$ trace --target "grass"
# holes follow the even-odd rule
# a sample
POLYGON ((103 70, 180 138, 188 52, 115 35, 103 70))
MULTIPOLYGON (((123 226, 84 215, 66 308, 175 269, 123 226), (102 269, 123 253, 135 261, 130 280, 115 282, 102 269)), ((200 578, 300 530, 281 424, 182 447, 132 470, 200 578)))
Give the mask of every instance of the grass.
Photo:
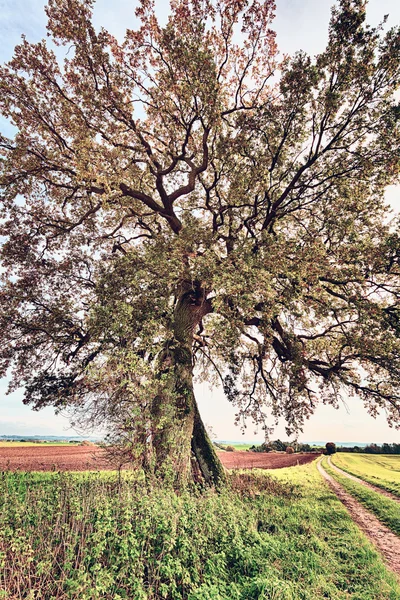
POLYGON ((324 469, 350 493, 354 497, 364 505, 368 509, 376 515, 380 521, 386 525, 395 533, 400 535, 400 503, 385 496, 373 490, 338 473, 330 467, 326 459, 324 459, 323 464, 324 469))
MULTIPOLYGON (((261 445, 258 443, 253 444, 249 443, 239 443, 233 442, 235 443, 219 443, 220 448, 222 449, 226 449, 224 448, 232 446, 235 450, 240 451, 244 451, 248 450, 255 445, 256 446, 261 445)), ((217 449, 218 451, 218 446, 217 449)))
POLYGON ((273 478, 261 472, 232 475, 231 486, 219 493, 194 489, 177 493, 163 487, 149 486, 126 472, 120 481, 114 473, 77 474, 55 473, 2 473, 0 477, 0 595, 3 599, 77 600, 323 600, 399 600, 400 588, 393 575, 388 572, 380 558, 321 479, 314 464, 274 471, 273 478))
POLYGON ((374 485, 391 492, 400 497, 400 455, 371 455, 351 453, 336 453, 332 458, 332 462, 340 468, 374 485))
POLYGON ((249 443, 234 443, 236 444, 232 444, 235 449, 236 450, 245 451, 243 450, 248 450, 255 445, 256 446, 261 445, 258 443, 253 444, 249 443))

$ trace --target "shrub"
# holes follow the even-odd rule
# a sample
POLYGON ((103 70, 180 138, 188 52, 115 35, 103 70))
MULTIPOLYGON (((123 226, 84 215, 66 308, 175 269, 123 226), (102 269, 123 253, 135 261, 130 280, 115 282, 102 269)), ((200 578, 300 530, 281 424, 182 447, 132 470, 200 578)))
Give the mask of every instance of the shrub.
POLYGON ((325 447, 326 449, 326 453, 327 455, 331 455, 335 453, 336 453, 336 447, 335 443, 331 442, 327 442, 325 447))
POLYGON ((225 447, 225 450, 229 452, 234 452, 235 450, 235 448, 233 446, 229 445, 225 447))
POLYGON ((256 445, 251 446, 249 449, 250 451, 255 452, 270 452, 271 450, 271 449, 265 442, 261 444, 256 446, 256 445))
POLYGON ((286 449, 286 454, 290 454, 294 453, 294 448, 290 446, 289 445, 286 449))

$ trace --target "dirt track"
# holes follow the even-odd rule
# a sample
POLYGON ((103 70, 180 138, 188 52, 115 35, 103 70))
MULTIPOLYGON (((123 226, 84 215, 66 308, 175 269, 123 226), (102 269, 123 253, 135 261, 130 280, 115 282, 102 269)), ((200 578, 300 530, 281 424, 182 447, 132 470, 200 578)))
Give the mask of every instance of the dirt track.
POLYGON ((332 477, 325 471, 319 460, 317 466, 320 473, 327 481, 334 492, 347 509, 355 523, 359 526, 370 540, 382 554, 390 568, 400 577, 400 538, 378 520, 371 512, 367 510, 352 496, 332 477))
MULTIPOLYGON (((15 447, 0 447, 0 470, 43 471, 59 470, 66 471, 101 470, 114 468, 111 464, 105 460, 102 450, 95 446, 70 446, 17 446, 15 447)), ((310 462, 316 458, 317 454, 270 454, 239 451, 234 452, 222 452, 218 453, 222 463, 227 469, 238 468, 255 468, 274 469, 304 464, 310 462)))

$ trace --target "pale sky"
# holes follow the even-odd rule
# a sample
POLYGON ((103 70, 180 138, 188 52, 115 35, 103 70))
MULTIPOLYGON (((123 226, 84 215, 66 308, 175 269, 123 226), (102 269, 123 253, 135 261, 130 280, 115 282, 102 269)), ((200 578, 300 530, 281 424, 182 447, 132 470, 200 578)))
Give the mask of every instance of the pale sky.
MULTIPOLYGON (((321 406, 307 424, 300 439, 306 441, 367 442, 400 441, 400 433, 388 427, 383 414, 376 419, 369 416, 359 400, 351 398, 345 407, 336 410, 331 407, 321 406)), ((312 55, 321 51, 326 44, 331 0, 276 0, 277 7, 274 27, 277 32, 278 46, 281 52, 290 54, 301 49, 312 55)), ((51 408, 36 412, 23 405, 21 390, 6 397, 7 380, 0 380, 0 435, 75 435, 66 418, 60 415, 56 416, 51 408)), ((35 42, 45 36, 45 16, 43 8, 46 3, 42 0, 0 0, 0 63, 9 60, 23 32, 29 41, 35 42)), ((196 385, 196 393, 201 413, 205 422, 211 425, 219 439, 230 440, 262 440, 262 433, 255 434, 250 422, 244 437, 234 423, 235 410, 224 397, 221 390, 211 391, 206 384, 196 385)), ((134 27, 134 14, 135 0, 98 0, 95 9, 95 22, 97 26, 103 25, 117 37, 122 37, 126 27, 134 27)), ((388 26, 400 24, 400 0, 370 0, 368 7, 368 21, 375 26, 385 14, 389 14, 388 26)), ((386 197, 396 212, 400 209, 400 189, 392 187, 386 197)), ((165 16, 168 10, 168 2, 158 0, 159 13, 165 16)), ((282 424, 272 437, 287 438, 282 424)), ((1 129, 6 133, 2 124, 1 129)))

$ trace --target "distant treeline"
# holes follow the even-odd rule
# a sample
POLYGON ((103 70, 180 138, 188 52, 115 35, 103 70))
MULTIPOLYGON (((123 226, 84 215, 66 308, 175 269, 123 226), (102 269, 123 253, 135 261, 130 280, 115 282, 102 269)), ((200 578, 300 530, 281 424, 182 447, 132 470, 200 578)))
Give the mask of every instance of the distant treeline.
MULTIPOLYGON (((285 451, 288 446, 293 447, 295 452, 320 452, 325 450, 325 446, 311 446, 310 444, 285 441, 278 440, 277 440, 248 448, 252 451, 259 452, 285 451)), ((360 453, 373 454, 387 454, 400 455, 400 444, 395 443, 389 444, 384 442, 382 445, 370 444, 362 447, 355 445, 354 447, 338 446, 336 448, 336 452, 360 453)))
POLYGON ((294 441, 293 442, 287 441, 282 441, 278 439, 274 441, 264 443, 260 445, 250 447, 248 450, 256 452, 286 451, 287 447, 292 447, 295 452, 319 452, 321 449, 318 447, 312 446, 308 444, 299 443, 294 441))
POLYGON ((381 444, 383 445, 371 444, 364 447, 355 446, 353 447, 349 447, 337 446, 336 451, 339 452, 357 453, 374 454, 387 454, 400 455, 400 444, 394 443, 390 444, 386 443, 381 444))

